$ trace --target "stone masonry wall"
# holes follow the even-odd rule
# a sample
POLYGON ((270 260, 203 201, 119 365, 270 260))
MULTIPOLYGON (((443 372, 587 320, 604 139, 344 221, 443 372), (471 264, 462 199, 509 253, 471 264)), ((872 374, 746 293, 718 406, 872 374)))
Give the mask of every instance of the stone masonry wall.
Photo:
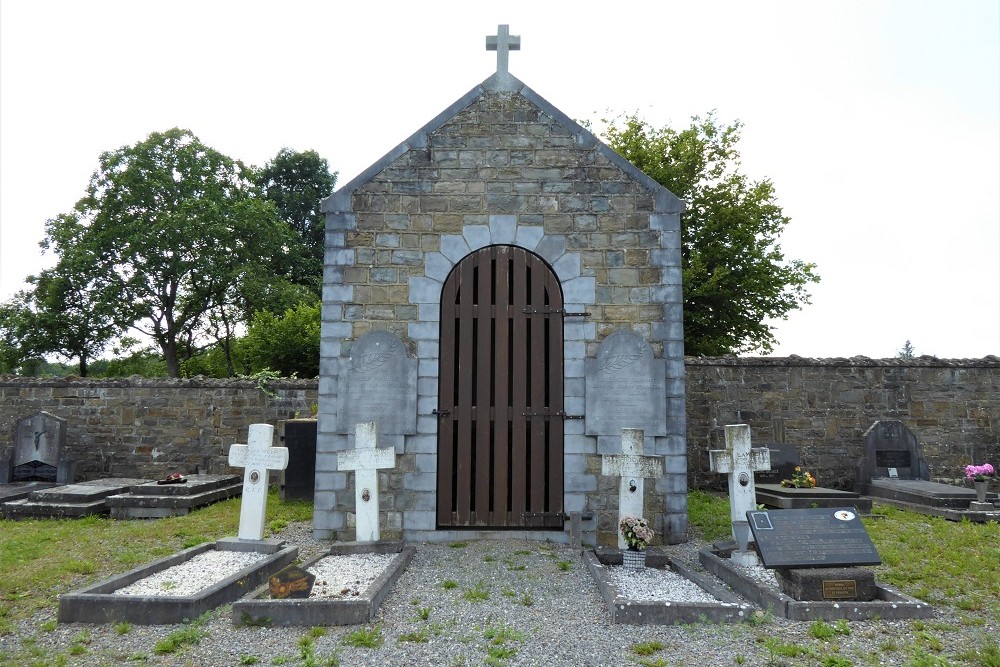
POLYGON ((942 360, 931 358, 874 360, 862 357, 847 359, 762 358, 686 359, 689 482, 692 487, 725 488, 724 477, 709 472, 708 449, 724 448, 724 425, 747 422, 751 427, 754 446, 783 441, 797 446, 804 467, 815 473, 821 486, 851 490, 854 486, 865 433, 876 420, 900 420, 915 433, 934 478, 951 482, 963 477, 965 464, 1000 463, 1000 359, 993 356, 980 360, 942 360))
POLYGON ((76 463, 75 473, 79 481, 109 476, 160 478, 173 471, 194 472, 201 466, 216 474, 226 472, 229 445, 246 442, 250 423, 272 423, 298 415, 307 417, 317 400, 316 381, 274 381, 267 388, 276 395, 265 394, 254 382, 235 380, 208 380, 128 379, 106 380, 0 377, 0 460, 4 450, 13 445, 14 427, 17 420, 43 410, 67 420, 66 447, 76 463))
MULTIPOLYGON (((1000 462, 1000 359, 992 357, 980 360, 872 360, 863 358, 822 360, 791 358, 686 359, 689 480, 691 488, 721 487, 721 477, 709 472, 706 450, 724 447, 722 427, 731 423, 749 423, 757 446, 782 439, 798 445, 805 465, 826 485, 850 489, 854 482, 854 465, 860 457, 864 431, 877 419, 900 419, 917 435, 935 478, 958 479, 967 463, 1000 462)), ((277 396, 267 396, 251 382, 232 380, 122 380, 48 379, 0 377, 0 450, 10 446, 15 421, 43 409, 67 420, 67 445, 78 461, 77 472, 85 480, 107 475, 109 462, 113 475, 155 477, 176 469, 189 470, 211 457, 218 473, 224 468, 229 444, 245 441, 248 425, 308 414, 316 399, 317 381, 284 381, 273 383, 277 396)))

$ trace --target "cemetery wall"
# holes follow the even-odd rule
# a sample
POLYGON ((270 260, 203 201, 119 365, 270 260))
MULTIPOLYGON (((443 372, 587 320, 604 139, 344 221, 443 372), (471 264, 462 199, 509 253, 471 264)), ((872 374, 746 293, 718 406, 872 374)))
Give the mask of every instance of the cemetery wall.
POLYGON ((160 478, 173 471, 194 472, 200 467, 214 473, 226 472, 229 445, 246 442, 250 423, 268 423, 311 414, 317 400, 316 380, 278 380, 261 387, 254 381, 198 379, 52 379, 0 377, 0 456, 11 445, 16 421, 42 410, 67 420, 66 448, 76 464, 75 472, 78 479, 93 479, 107 476, 160 478))
POLYGON ((744 422, 751 426, 754 447, 777 441, 797 445, 804 468, 816 474, 821 486, 852 490, 866 430, 877 420, 900 420, 914 432, 922 448, 933 478, 948 482, 963 477, 965 464, 1000 461, 1000 358, 992 356, 977 360, 944 360, 928 357, 913 359, 809 359, 792 356, 787 358, 686 358, 687 438, 690 486, 724 488, 725 478, 709 473, 708 450, 724 448, 724 425, 744 422))
MULTIPOLYGON (((914 432, 922 446, 934 478, 958 479, 966 463, 1000 462, 1000 357, 977 360, 817 359, 791 358, 686 358, 689 482, 692 487, 722 487, 724 479, 709 472, 707 450, 724 447, 723 426, 734 423, 750 423, 755 446, 782 441, 798 445, 805 467, 816 474, 824 486, 852 488, 865 432, 877 419, 900 419, 914 432)), ((140 379, 100 380, 0 377, 0 448, 10 447, 15 421, 43 409, 67 420, 67 445, 78 461, 77 474, 89 480, 111 472, 117 476, 157 476, 175 469, 191 470, 209 460, 215 473, 224 470, 228 445, 245 441, 248 424, 310 415, 317 400, 317 380, 278 381, 270 383, 268 395, 252 381, 140 379)))

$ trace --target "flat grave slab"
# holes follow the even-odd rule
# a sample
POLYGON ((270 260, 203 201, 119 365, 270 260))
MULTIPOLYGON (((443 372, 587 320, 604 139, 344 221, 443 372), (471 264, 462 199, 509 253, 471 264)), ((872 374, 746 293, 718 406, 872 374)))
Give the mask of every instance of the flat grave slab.
POLYGON ((931 618, 934 614, 933 608, 924 602, 906 595, 893 587, 875 582, 875 600, 868 601, 799 601, 761 582, 749 574, 749 569, 733 564, 728 557, 735 547, 735 543, 714 545, 699 552, 699 559, 703 567, 724 582, 734 591, 745 599, 777 616, 794 620, 885 620, 931 618))
POLYGON ((0 511, 5 517, 14 519, 26 517, 79 517, 94 514, 107 514, 109 510, 106 499, 109 496, 126 492, 133 487, 147 482, 150 480, 131 478, 104 478, 96 480, 48 488, 34 491, 26 498, 2 503, 0 511))
MULTIPOLYGON (((304 626, 322 626, 363 624, 373 621, 378 609, 414 555, 416 549, 412 546, 405 546, 400 542, 385 542, 365 543, 353 542, 333 545, 329 551, 300 565, 302 569, 307 570, 326 557, 362 554, 396 554, 389 564, 377 578, 357 596, 341 598, 321 597, 275 599, 271 597, 269 586, 266 582, 247 597, 233 603, 233 625, 304 626)), ((322 584, 318 581, 314 585, 314 593, 322 584)))
POLYGON ((191 595, 115 595, 116 591, 171 567, 188 561, 198 555, 211 550, 236 551, 221 541, 216 543, 207 543, 190 548, 68 594, 59 596, 58 622, 63 623, 88 623, 99 624, 125 621, 139 625, 173 624, 196 618, 210 610, 239 598, 294 560, 298 553, 298 547, 287 547, 266 555, 259 561, 191 595))
POLYGON ((779 483, 763 483, 757 482, 755 486, 757 503, 779 509, 799 509, 853 506, 863 513, 871 513, 872 500, 854 492, 831 489, 823 487, 805 488, 782 487, 779 483))
MULTIPOLYGON (((968 509, 969 503, 976 500, 975 489, 924 480, 906 479, 876 478, 869 481, 864 488, 864 493, 879 500, 897 501, 919 505, 925 505, 937 508, 968 509)), ((987 493, 987 501, 996 502, 998 498, 997 493, 987 493)))
POLYGON ((242 479, 236 475, 191 474, 186 476, 187 481, 182 484, 159 484, 155 482, 149 482, 133 487, 126 493, 109 496, 106 500, 112 518, 119 519, 146 518, 157 518, 182 515, 200 507, 232 497, 239 496, 242 492, 242 479))
POLYGON ((56 486, 56 482, 26 481, 24 482, 13 482, 0 484, 0 503, 25 498, 35 491, 50 488, 56 486))
POLYGON ((628 599, 618 591, 605 566, 622 565, 622 552, 618 549, 598 547, 591 551, 584 552, 583 558, 609 609, 612 623, 638 625, 671 625, 706 622, 719 623, 737 622, 747 620, 753 609, 712 579, 693 571, 654 548, 647 549, 646 560, 647 568, 673 573, 693 583, 718 601, 717 603, 697 602, 677 602, 628 599))

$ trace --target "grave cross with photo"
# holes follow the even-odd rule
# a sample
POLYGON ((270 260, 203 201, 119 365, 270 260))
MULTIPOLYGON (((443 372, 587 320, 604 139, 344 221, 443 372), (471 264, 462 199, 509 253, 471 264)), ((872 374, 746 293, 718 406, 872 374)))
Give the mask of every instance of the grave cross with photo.
POLYGON ((732 554, 731 559, 738 564, 751 566, 759 564, 756 554, 748 548, 750 537, 750 530, 747 519, 747 512, 757 509, 754 482, 754 471, 770 469, 770 453, 768 448, 751 448, 751 434, 749 425, 725 425, 726 450, 710 450, 710 469, 714 472, 728 475, 728 485, 731 509, 732 533, 738 547, 732 554))
POLYGON ((271 424, 253 424, 249 426, 248 444, 235 444, 230 447, 228 463, 231 467, 245 467, 238 538, 242 540, 263 540, 268 487, 268 478, 270 470, 282 470, 288 465, 288 449, 284 447, 272 447, 274 428, 271 424))
MULTIPOLYGON (((644 433, 642 429, 622 428, 621 453, 617 455, 602 455, 602 475, 619 477, 619 502, 618 527, 625 516, 643 517, 644 478, 661 478, 664 473, 663 456, 651 456, 643 455, 643 447, 644 433)), ((619 529, 618 534, 618 545, 620 549, 626 549, 627 545, 619 529)))

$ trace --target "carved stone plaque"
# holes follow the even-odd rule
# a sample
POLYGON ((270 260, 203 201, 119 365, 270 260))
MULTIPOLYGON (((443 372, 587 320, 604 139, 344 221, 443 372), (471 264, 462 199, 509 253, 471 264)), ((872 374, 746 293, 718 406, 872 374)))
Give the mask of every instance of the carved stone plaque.
POLYGON ((621 436, 622 428, 642 429, 646 436, 666 436, 666 405, 665 368, 662 360, 653 358, 652 349, 644 339, 630 331, 620 330, 608 336, 601 344, 596 359, 587 359, 586 367, 586 434, 591 435, 621 436))
POLYGON ((408 357, 405 347, 395 334, 385 331, 373 331, 359 338, 353 346, 350 357, 340 360, 338 392, 337 433, 353 434, 357 423, 377 422, 377 433, 387 435, 410 434, 416 433, 417 361, 408 357))

